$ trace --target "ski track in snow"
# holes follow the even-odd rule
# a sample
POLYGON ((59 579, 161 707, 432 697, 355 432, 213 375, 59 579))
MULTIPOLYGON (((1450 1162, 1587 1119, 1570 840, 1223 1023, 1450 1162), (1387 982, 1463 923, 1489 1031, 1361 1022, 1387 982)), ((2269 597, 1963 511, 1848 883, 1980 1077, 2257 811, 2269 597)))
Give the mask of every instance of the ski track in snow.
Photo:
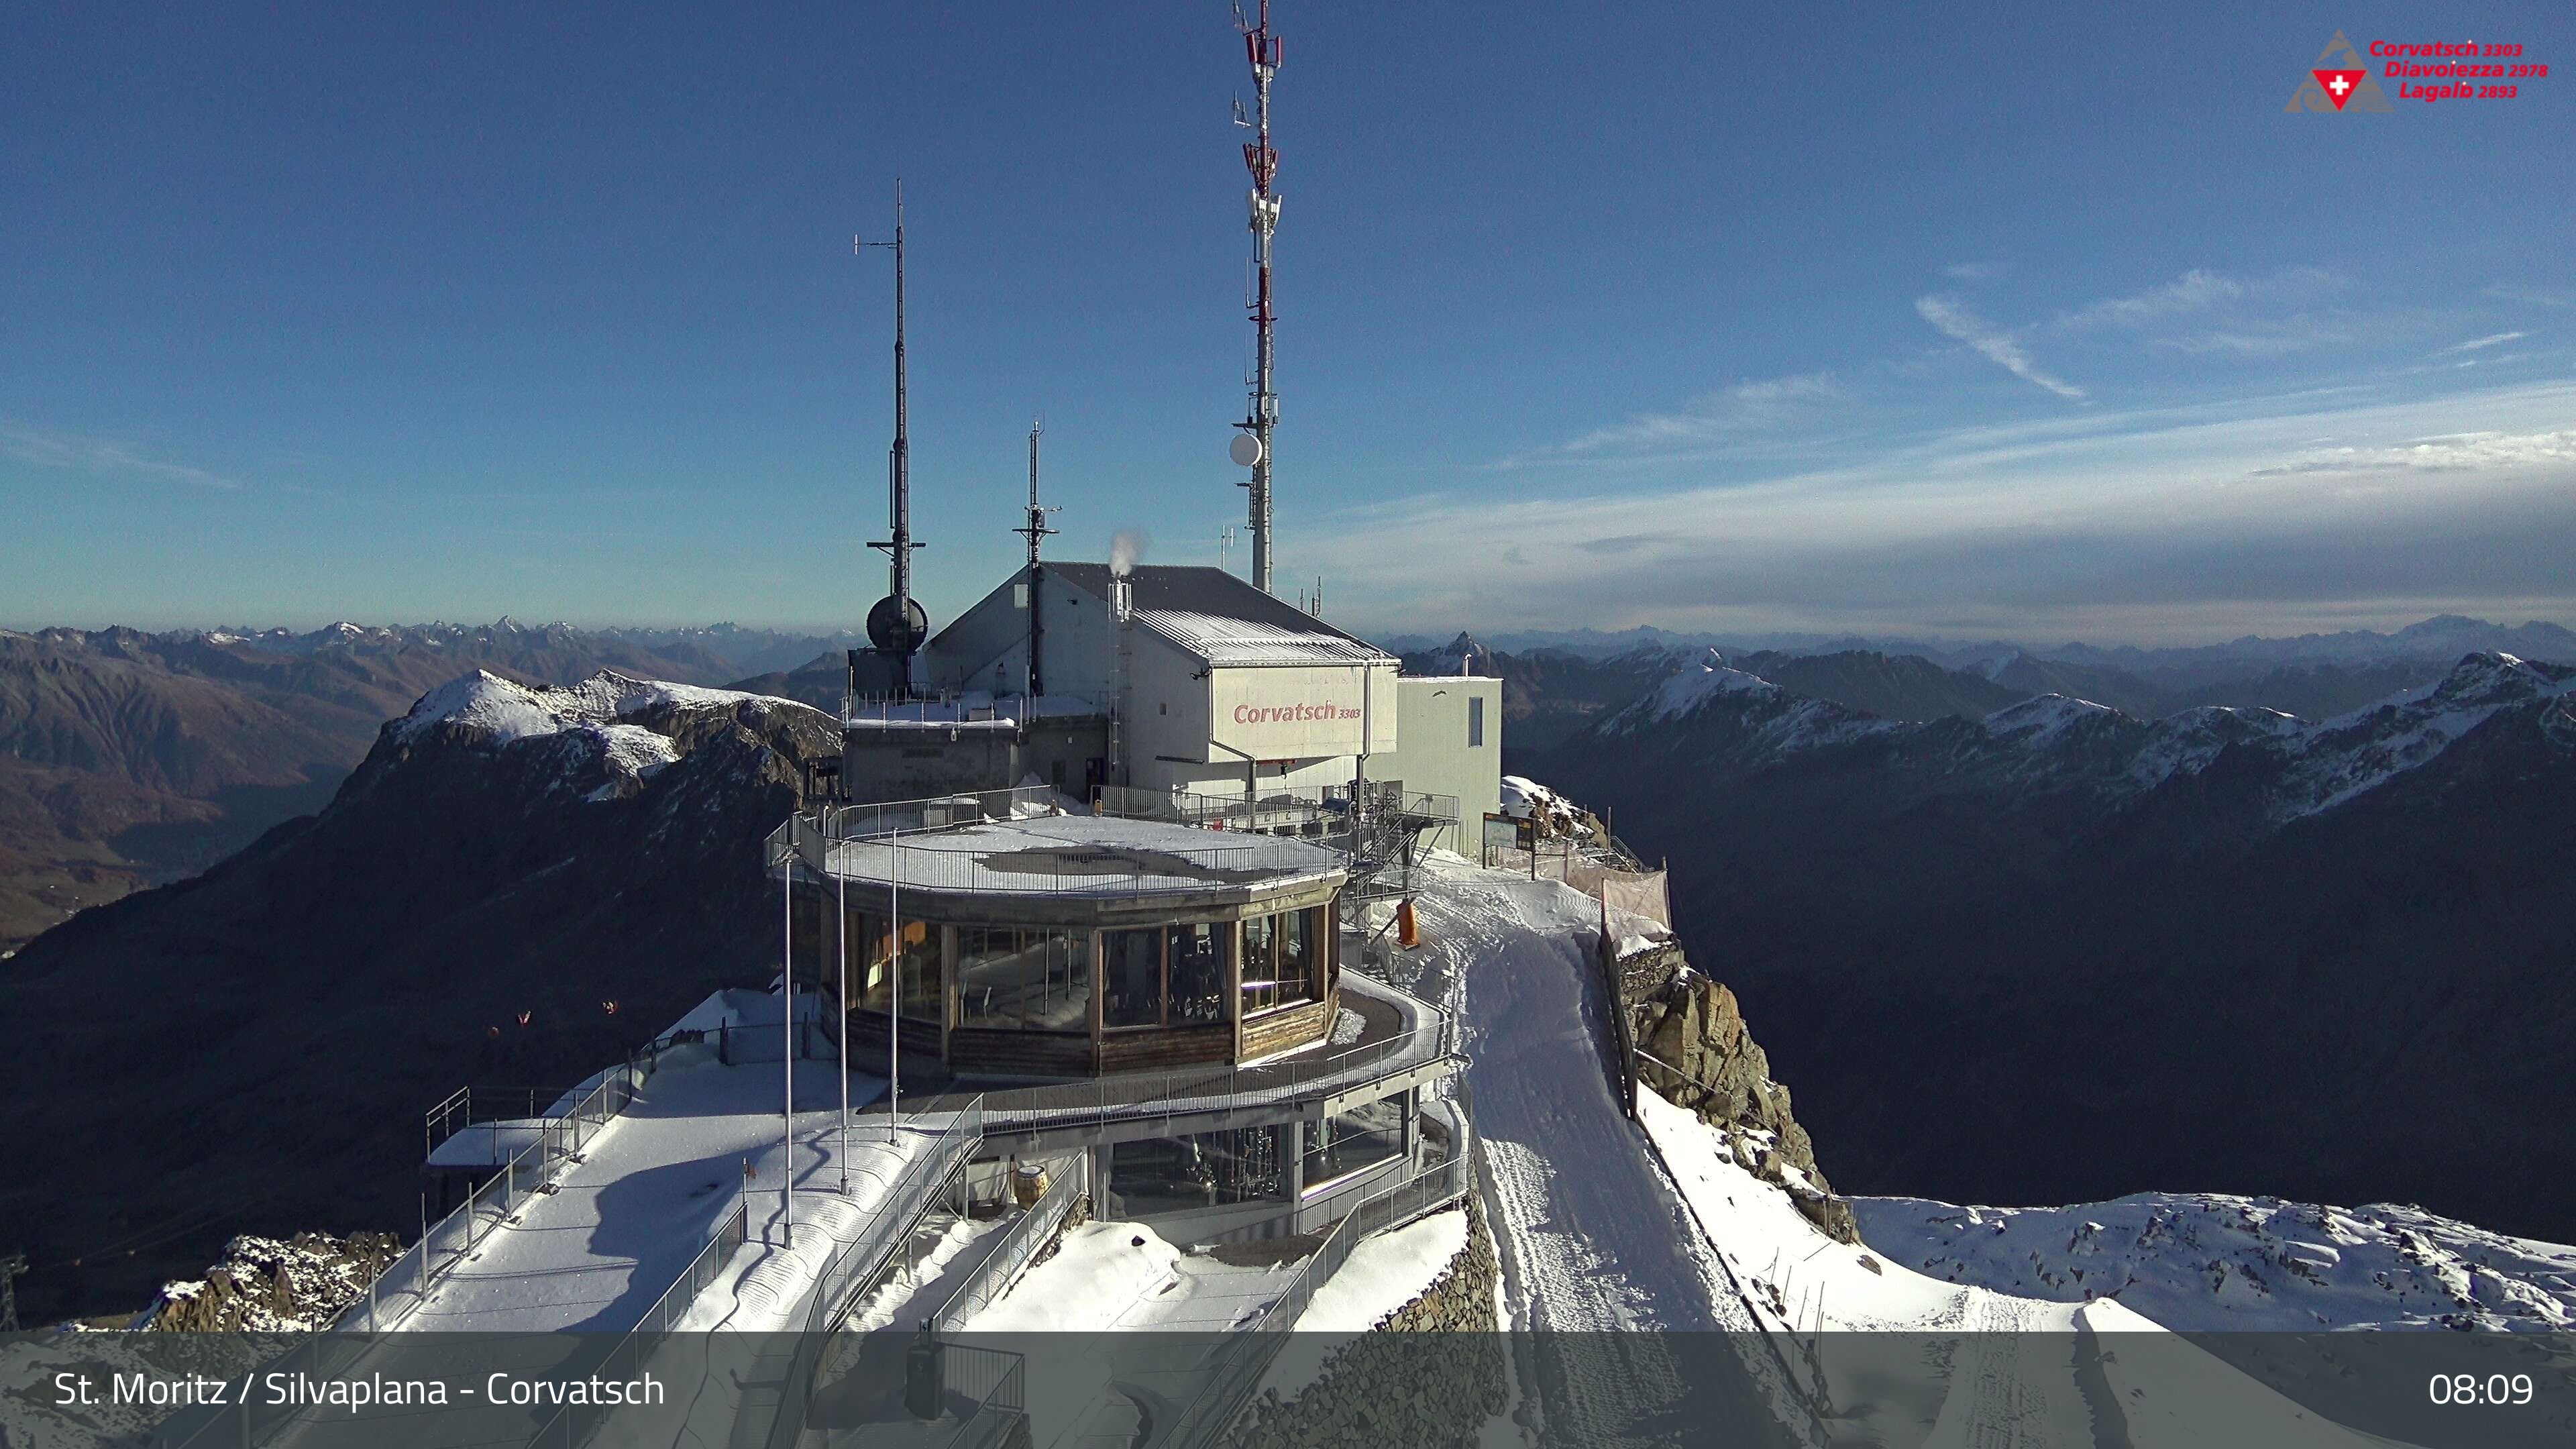
POLYGON ((1463 1086, 1485 1154, 1485 1191, 1504 1265, 1501 1306, 1538 1361, 1521 1367, 1536 1386, 1551 1436, 1599 1444, 1635 1436, 1660 1406, 1682 1403, 1692 1386, 1659 1331, 1752 1329, 1753 1314, 1737 1300, 1609 1084, 1596 1034, 1606 1029, 1591 984, 1592 901, 1559 884, 1456 870, 1418 898, 1431 942, 1445 957, 1448 1006, 1459 1015, 1469 1062, 1463 1086))

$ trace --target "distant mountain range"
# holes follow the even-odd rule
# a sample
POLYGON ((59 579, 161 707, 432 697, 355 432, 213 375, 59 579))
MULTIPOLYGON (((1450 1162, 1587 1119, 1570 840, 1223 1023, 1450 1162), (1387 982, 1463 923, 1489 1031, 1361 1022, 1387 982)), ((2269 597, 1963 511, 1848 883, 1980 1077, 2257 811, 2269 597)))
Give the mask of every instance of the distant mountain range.
POLYGON ((1509 649, 1466 635, 1403 653, 1406 667, 1416 673, 1454 672, 1465 658, 1476 671, 1505 678, 1505 749, 1515 769, 1717 649, 1730 664, 1800 693, 1894 720, 1977 719, 2017 701, 2058 693, 2150 720, 2210 705, 2271 709, 2317 720, 2435 680, 2461 655, 2484 648, 2531 658, 2576 662, 2576 636, 2543 623, 2504 629, 2470 620, 2435 619, 2393 635, 2314 636, 2302 641, 2248 640, 2213 650, 2141 651, 2068 646, 2047 656, 2004 644, 1943 651, 1936 657, 1890 645, 1827 650, 1684 645, 1668 634, 1609 655, 1551 647, 1509 649), (2517 640, 2534 647, 2510 648, 2492 642, 2453 648, 2461 638, 2517 640), (2329 643, 2348 652, 2319 654, 2329 643))
MULTIPOLYGON (((1691 664, 1530 762, 1528 772, 1602 812, 1642 855, 1670 860, 1677 925, 1706 969, 1738 990, 1817 1139, 1835 1143, 1838 1185, 1964 1202, 2086 1202, 2143 1190, 2269 1191, 2314 1201, 2414 1201, 2511 1232, 2576 1239, 2576 1143, 2560 1132, 2511 1130, 2576 1113, 2576 1081, 2557 1068, 2576 1029, 2565 922, 2576 865, 2576 668, 2489 651, 2464 655, 2428 683, 2322 720, 2253 707, 2198 707, 2151 720, 2060 694, 2032 696, 1979 717, 1887 719, 1762 675, 1749 660, 1691 664)), ((1934 685, 1973 710, 1972 688, 1848 654, 1834 668, 1885 683, 1921 706, 1934 685)))
POLYGON ((561 623, 530 627, 506 618, 489 625, 331 626, 314 631, 223 629, 147 633, 129 629, 0 631, 0 954, 84 907, 204 868, 283 820, 319 809, 371 746, 379 726, 435 686, 478 668, 530 683, 569 683, 604 668, 710 686, 805 663, 844 645, 842 638, 737 628, 583 631, 561 623))
POLYGON ((364 761, 318 815, 285 822, 202 875, 82 912, 0 964, 0 1018, 16 1027, 0 1152, 20 1168, 0 1176, 0 1240, 35 1264, 18 1293, 30 1320, 141 1307, 163 1279, 200 1270, 236 1231, 416 1231, 420 1112, 466 1082, 568 1085, 612 1062, 719 985, 763 986, 776 972, 780 925, 775 879, 763 875, 760 841, 792 808, 803 767, 840 749, 833 718, 789 702, 599 674, 572 688, 530 690, 486 671, 468 671, 377 731, 364 761))
MULTIPOLYGON (((1785 633, 1752 635, 1676 632, 1645 625, 1616 633, 1596 630, 1499 632, 1479 636, 1488 648, 1513 653, 1548 651, 1599 659, 1640 650, 1702 650, 1715 647, 1731 654, 1766 652, 1794 655, 1866 652, 1919 657, 1953 667, 1977 667, 2018 655, 2108 667, 2139 675, 2236 677, 2250 669, 2301 663, 2352 664, 2401 659, 2450 660, 2468 652, 2488 650, 2549 659, 2576 659, 2576 632, 2541 620, 2510 627, 2456 615, 2433 617, 2390 633, 2355 631, 2287 637, 2244 636, 2226 643, 2181 647, 2098 646, 2077 642, 2048 646, 1995 640, 1963 642, 1911 637, 1785 633)), ((1435 636, 1395 634, 1375 641, 1402 654, 1445 649, 1435 636)))

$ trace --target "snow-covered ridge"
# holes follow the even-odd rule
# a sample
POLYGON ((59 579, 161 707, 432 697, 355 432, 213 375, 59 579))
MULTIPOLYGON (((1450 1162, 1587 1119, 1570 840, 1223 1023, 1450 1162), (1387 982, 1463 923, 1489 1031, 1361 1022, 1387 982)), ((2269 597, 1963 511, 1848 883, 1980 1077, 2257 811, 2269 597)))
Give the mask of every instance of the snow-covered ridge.
POLYGON ((1967 1207, 1902 1197, 1851 1200, 1866 1242, 1887 1257, 1934 1278, 1995 1291, 2071 1303, 2113 1298, 2166 1327, 2183 1331, 2449 1328, 2506 1331, 2563 1330, 2576 1325, 2576 1247, 2510 1237, 2408 1206, 2381 1204, 2353 1209, 2220 1194, 2146 1193, 2106 1202, 2054 1208, 1967 1207))
POLYGON ((668 732, 675 711, 695 709, 820 712, 798 702, 744 692, 704 688, 636 678, 604 670, 570 687, 531 688, 479 669, 425 694, 405 717, 386 726, 388 737, 408 747, 438 730, 462 731, 478 747, 501 748, 532 740, 558 741, 585 765, 595 759, 606 780, 587 793, 591 800, 622 798, 681 756, 668 732))
POLYGON ((736 707, 810 709, 801 703, 770 696, 639 679, 606 670, 570 687, 531 688, 480 669, 428 692, 391 729, 406 743, 441 725, 458 725, 483 733, 496 745, 583 728, 616 726, 636 716, 672 707, 736 707))
POLYGON ((2145 792, 2175 778, 2199 774, 2232 745, 2271 755, 2281 767, 2269 807, 2274 820, 2285 820, 2334 807, 2434 757, 2504 708, 2576 696, 2576 669, 2495 652, 2468 654, 2441 680, 2334 719, 2312 722, 2273 710, 2203 706, 2150 722, 2090 701, 2050 693, 2016 703, 1975 722, 1892 723, 1833 702, 1795 694, 1711 656, 1674 674, 1600 727, 1609 736, 1703 718, 1721 718, 1737 732, 1739 746, 1775 759, 1874 737, 1917 743, 1954 767, 1996 770, 2011 778, 2082 784, 2114 796, 2145 792))

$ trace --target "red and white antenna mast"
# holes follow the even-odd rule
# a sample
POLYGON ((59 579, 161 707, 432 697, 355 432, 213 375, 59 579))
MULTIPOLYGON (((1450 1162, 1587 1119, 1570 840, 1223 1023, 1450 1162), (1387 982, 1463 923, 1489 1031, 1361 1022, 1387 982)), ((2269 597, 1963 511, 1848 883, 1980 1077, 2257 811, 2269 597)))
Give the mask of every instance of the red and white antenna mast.
POLYGON ((1236 463, 1250 466, 1249 503, 1253 583, 1267 593, 1272 587, 1272 443, 1278 408, 1273 382, 1272 246, 1281 202, 1274 188, 1278 157, 1270 142, 1270 86, 1280 63, 1281 45, 1268 26, 1266 0, 1258 0, 1257 19, 1247 20, 1239 2, 1235 19, 1245 41, 1256 92, 1254 119, 1245 120, 1238 102, 1236 123, 1255 130, 1257 139, 1242 148, 1252 182, 1249 204, 1257 289, 1248 303, 1258 340, 1247 417, 1230 452, 1236 463))

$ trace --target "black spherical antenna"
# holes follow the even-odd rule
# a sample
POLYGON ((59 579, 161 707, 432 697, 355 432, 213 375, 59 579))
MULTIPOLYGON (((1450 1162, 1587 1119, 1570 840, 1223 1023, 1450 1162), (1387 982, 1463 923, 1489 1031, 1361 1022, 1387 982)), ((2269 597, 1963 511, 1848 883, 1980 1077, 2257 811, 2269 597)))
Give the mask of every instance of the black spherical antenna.
POLYGON ((869 613, 866 624, 867 635, 876 648, 885 653, 908 656, 918 651, 928 636, 928 620, 925 612, 917 600, 889 595, 876 603, 869 613))

